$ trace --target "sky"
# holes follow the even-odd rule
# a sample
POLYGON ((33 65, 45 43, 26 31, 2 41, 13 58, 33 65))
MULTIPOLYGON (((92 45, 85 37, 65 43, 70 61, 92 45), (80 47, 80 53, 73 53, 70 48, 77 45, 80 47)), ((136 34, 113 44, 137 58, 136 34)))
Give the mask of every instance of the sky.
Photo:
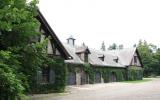
POLYGON ((100 49, 103 41, 105 42, 106 48, 110 45, 114 43, 119 44, 117 45, 123 44, 125 48, 131 47, 135 44, 137 44, 140 39, 156 45, 160 48, 160 0, 38 0, 40 1, 38 6, 48 22, 58 37, 61 41, 62 42, 66 42, 66 39, 72 35, 76 40, 76 45, 80 45, 84 42, 85 44, 91 48, 100 49))

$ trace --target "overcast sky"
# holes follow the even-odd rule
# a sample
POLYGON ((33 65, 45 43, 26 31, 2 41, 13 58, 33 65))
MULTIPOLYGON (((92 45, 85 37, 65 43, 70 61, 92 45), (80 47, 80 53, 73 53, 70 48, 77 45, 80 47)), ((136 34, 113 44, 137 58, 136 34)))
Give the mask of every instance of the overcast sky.
POLYGON ((39 7, 41 11, 56 34, 60 39, 62 42, 66 42, 66 38, 68 38, 71 34, 76 40, 76 44, 80 45, 84 42, 87 45, 92 48, 100 49, 103 40, 105 43, 107 48, 111 43, 123 44, 125 48, 126 47, 131 47, 141 39, 157 45, 160 46, 160 0, 40 0, 39 7))

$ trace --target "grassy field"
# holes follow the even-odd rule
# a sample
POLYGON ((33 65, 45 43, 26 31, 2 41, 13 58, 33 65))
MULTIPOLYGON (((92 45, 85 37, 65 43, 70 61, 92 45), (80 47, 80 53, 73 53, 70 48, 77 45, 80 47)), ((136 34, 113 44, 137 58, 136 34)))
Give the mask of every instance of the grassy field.
POLYGON ((143 80, 130 81, 122 81, 125 83, 141 83, 151 81, 153 80, 148 78, 143 78, 143 80))

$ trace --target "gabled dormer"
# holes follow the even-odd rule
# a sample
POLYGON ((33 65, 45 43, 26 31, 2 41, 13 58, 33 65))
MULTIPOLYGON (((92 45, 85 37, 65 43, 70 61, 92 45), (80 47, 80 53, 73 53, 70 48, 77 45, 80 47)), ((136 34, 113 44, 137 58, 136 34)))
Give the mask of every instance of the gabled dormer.
POLYGON ((117 64, 119 62, 119 58, 117 57, 116 57, 112 60, 115 61, 117 64))
POLYGON ((104 61, 105 57, 105 55, 103 54, 99 54, 98 57, 101 61, 104 61))
POLYGON ((88 62, 88 57, 90 53, 91 55, 91 53, 88 47, 83 44, 81 47, 76 48, 76 53, 80 58, 82 61, 87 62, 88 62))

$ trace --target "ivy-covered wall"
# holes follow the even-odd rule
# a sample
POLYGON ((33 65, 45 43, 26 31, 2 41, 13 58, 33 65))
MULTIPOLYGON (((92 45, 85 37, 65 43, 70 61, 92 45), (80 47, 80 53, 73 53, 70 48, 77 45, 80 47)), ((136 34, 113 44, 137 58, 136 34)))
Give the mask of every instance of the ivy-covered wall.
POLYGON ((84 72, 89 76, 89 84, 93 84, 96 83, 96 73, 100 73, 104 83, 112 82, 113 81, 113 72, 115 76, 114 76, 116 80, 114 80, 118 82, 128 80, 138 80, 142 79, 143 75, 143 69, 139 67, 134 66, 130 66, 128 69, 124 68, 111 67, 99 66, 93 66, 87 63, 83 65, 81 64, 64 64, 63 59, 56 59, 56 60, 54 65, 50 65, 50 68, 55 71, 55 79, 54 83, 44 84, 35 84, 34 88, 32 90, 33 93, 42 93, 59 92, 63 92, 65 89, 65 87, 67 84, 69 72, 79 73, 84 72))
POLYGON ((89 82, 90 84, 94 84, 95 82, 96 73, 100 73, 105 83, 110 82, 112 81, 111 76, 112 78, 112 73, 114 72, 116 77, 116 81, 122 81, 126 80, 127 74, 127 72, 125 68, 108 67, 100 66, 93 66, 87 63, 83 65, 69 64, 67 66, 69 73, 70 71, 73 72, 77 72, 77 70, 84 70, 89 76, 89 82))
POLYGON ((124 68, 108 67, 98 66, 91 66, 95 69, 93 69, 95 73, 97 72, 101 73, 102 77, 104 81, 104 83, 111 82, 112 82, 112 73, 115 73, 116 80, 117 82, 126 80, 126 69, 124 68))
MULTIPOLYGON (((65 90, 66 82, 66 74, 67 76, 66 65, 64 64, 64 60, 59 58, 60 59, 55 59, 55 63, 50 65, 50 63, 48 67, 50 67, 50 70, 53 70, 55 73, 55 78, 54 76, 55 80, 54 78, 55 81, 54 82, 50 82, 46 84, 43 84, 39 83, 33 84, 32 88, 31 92, 32 90, 32 93, 44 93, 59 92, 63 92, 65 90)), ((53 76, 49 76, 52 78, 53 78, 53 76)))
POLYGON ((100 73, 104 83, 106 83, 114 81, 118 82, 122 81, 131 80, 141 80, 143 77, 143 68, 134 66, 130 66, 129 68, 124 68, 114 67, 98 66, 93 66, 87 63, 83 65, 69 64, 67 65, 68 71, 76 72, 76 70, 84 70, 89 76, 89 83, 92 84, 96 83, 96 73, 100 73), (113 81, 113 77, 115 78, 113 81), (113 75, 114 72, 114 77, 113 75))
POLYGON ((129 80, 142 80, 143 76, 143 68, 135 66, 131 66, 127 69, 128 79, 129 80))

